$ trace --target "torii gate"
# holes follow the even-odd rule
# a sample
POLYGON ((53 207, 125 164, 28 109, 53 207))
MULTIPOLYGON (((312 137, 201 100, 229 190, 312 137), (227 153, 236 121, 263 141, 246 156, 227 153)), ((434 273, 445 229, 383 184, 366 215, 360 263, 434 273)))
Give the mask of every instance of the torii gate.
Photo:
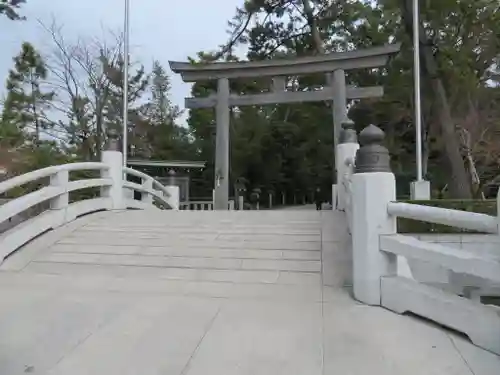
POLYGON ((291 59, 235 62, 219 62, 195 65, 188 62, 169 61, 171 71, 180 74, 184 82, 194 82, 208 80, 218 80, 218 92, 205 98, 185 98, 185 107, 191 109, 216 107, 216 147, 215 170, 215 199, 214 210, 228 210, 229 180, 229 138, 230 106, 239 106, 322 101, 333 101, 334 148, 337 144, 341 125, 347 116, 347 100, 383 96, 383 87, 378 86, 361 88, 346 85, 345 70, 382 67, 387 64, 389 57, 400 52, 400 44, 391 44, 374 48, 291 59), (286 77, 316 73, 332 74, 331 82, 324 89, 316 91, 290 92, 286 90, 286 77), (273 81, 271 92, 241 96, 230 93, 229 79, 263 77, 272 77, 273 81))

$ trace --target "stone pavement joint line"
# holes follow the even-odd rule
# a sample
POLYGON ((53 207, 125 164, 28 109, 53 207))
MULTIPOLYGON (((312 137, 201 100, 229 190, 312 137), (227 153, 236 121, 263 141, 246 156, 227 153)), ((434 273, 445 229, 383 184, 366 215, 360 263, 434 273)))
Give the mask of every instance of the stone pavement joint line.
POLYGON ((0 266, 0 374, 15 375, 30 373, 48 375, 241 375, 406 374, 500 375, 500 358, 474 346, 464 339, 423 321, 358 303, 350 297, 352 259, 349 237, 342 212, 303 210, 204 212, 178 211, 143 211, 109 212, 89 216, 40 237, 13 255, 0 266))

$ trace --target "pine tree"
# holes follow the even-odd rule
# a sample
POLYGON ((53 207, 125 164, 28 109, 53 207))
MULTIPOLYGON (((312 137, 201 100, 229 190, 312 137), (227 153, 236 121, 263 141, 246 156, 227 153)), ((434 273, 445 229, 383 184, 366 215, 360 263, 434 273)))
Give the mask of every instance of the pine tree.
POLYGON ((181 113, 180 109, 171 103, 170 96, 171 84, 170 79, 162 65, 158 61, 154 61, 152 70, 150 91, 151 97, 148 103, 144 105, 141 112, 143 117, 142 152, 144 157, 149 157, 157 159, 190 159, 194 158, 194 151, 188 137, 188 130, 175 124, 181 113))
POLYGON ((0 14, 5 14, 9 19, 14 20, 19 20, 24 18, 22 17, 18 14, 17 9, 22 4, 26 2, 26 0, 0 0, 0 14))
POLYGON ((150 106, 150 111, 149 115, 153 121, 159 124, 172 123, 180 116, 181 112, 179 108, 173 105, 170 99, 170 95, 171 85, 170 78, 163 67, 158 61, 154 61, 153 65, 151 85, 151 92, 152 96, 150 106))
POLYGON ((7 81, 6 87, 8 91, 4 106, 2 117, 2 126, 8 134, 20 136, 23 132, 31 137, 36 145, 39 145, 41 132, 53 126, 53 122, 48 119, 46 112, 50 107, 50 103, 54 96, 54 92, 50 91, 44 91, 42 87, 44 81, 47 77, 47 70, 44 62, 41 56, 30 43, 25 42, 19 55, 14 58, 14 68, 10 70, 7 81))
MULTIPOLYGON (((124 61, 123 56, 119 56, 115 61, 111 61, 103 55, 101 61, 106 78, 110 82, 109 91, 106 102, 104 106, 105 120, 105 127, 117 129, 121 134, 123 127, 123 119, 124 73, 124 61)), ((141 66, 135 72, 129 66, 128 89, 128 122, 127 126, 128 132, 128 142, 129 148, 128 153, 133 152, 134 148, 134 140, 136 134, 140 134, 142 121, 139 115, 139 111, 141 107, 139 101, 145 92, 148 86, 149 78, 143 66, 141 66)))

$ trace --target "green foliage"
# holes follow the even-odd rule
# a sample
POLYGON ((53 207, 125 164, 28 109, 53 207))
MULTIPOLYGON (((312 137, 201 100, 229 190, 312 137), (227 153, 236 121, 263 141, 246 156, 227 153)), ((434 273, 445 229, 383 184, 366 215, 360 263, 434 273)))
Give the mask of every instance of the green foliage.
MULTIPOLYGON (((244 0, 230 23, 230 40, 216 52, 204 51, 189 60, 194 64, 206 64, 216 60, 235 61, 234 48, 246 47, 248 60, 279 59, 364 48, 397 42, 403 43, 402 52, 382 69, 348 71, 347 84, 358 86, 384 86, 384 97, 349 102, 349 116, 354 120, 358 131, 370 123, 377 123, 386 133, 386 142, 391 154, 393 170, 398 177, 398 197, 408 195, 408 182, 413 180, 415 172, 415 130, 414 126, 412 42, 401 13, 407 0, 350 1, 340 0, 278 1, 244 0)), ((500 93, 498 59, 500 28, 498 2, 493 0, 443 0, 439 1, 421 1, 422 27, 438 67, 437 75, 443 83, 453 123, 461 139, 460 155, 478 196, 497 190, 500 153, 500 93)), ((255 188, 260 188, 264 197, 268 191, 285 192, 289 203, 294 197, 307 195, 318 186, 329 192, 332 181, 333 157, 333 125, 331 103, 302 103, 291 105, 252 106, 232 109, 230 129, 230 189, 239 178, 246 181, 247 195, 255 188)), ((52 36, 60 53, 56 56, 59 66, 49 66, 52 77, 38 68, 46 66, 33 51, 31 68, 39 80, 55 80, 58 86, 67 86, 58 99, 65 102, 62 111, 65 116, 56 122, 37 112, 36 116, 21 104, 11 105, 10 113, 4 109, 0 130, 2 143, 14 148, 24 144, 36 119, 40 131, 51 131, 50 141, 61 132, 57 148, 61 155, 83 160, 97 159, 104 142, 106 127, 123 128, 123 59, 121 55, 121 39, 113 43, 84 40, 72 47, 57 30, 52 36)), ((131 157, 155 159, 193 159, 208 161, 208 167, 200 173, 196 195, 210 196, 213 187, 215 146, 215 119, 213 109, 198 109, 189 111, 188 128, 178 126, 180 110, 172 104, 169 95, 171 88, 169 76, 159 62, 154 62, 151 72, 142 66, 130 66, 129 89, 129 140, 131 157)), ((450 197, 448 186, 454 186, 447 147, 448 141, 442 137, 442 120, 433 86, 424 78, 422 90, 424 137, 424 173, 431 181, 437 197, 450 197)), ((12 103, 26 103, 29 96, 44 110, 50 101, 49 92, 28 90, 24 81, 9 88, 12 103)), ((327 76, 314 74, 300 77, 286 77, 287 91, 314 90, 326 86, 327 76)), ((231 91, 241 95, 268 91, 269 79, 231 80, 231 91)), ((197 82, 192 88, 192 96, 205 97, 216 90, 216 82, 197 82)), ((2 0, 1 5, 16 5, 16 1, 2 0)))
MULTIPOLYGON (((100 59, 106 79, 109 83, 107 100, 104 104, 105 124, 105 128, 115 128, 119 133, 123 128, 123 124, 124 90, 125 86, 124 77, 124 60, 122 54, 114 61, 103 55, 100 59)), ((149 77, 143 65, 134 71, 129 68, 128 87, 128 95, 129 121, 127 125, 129 132, 135 135, 136 131, 136 121, 139 117, 138 112, 141 106, 138 102, 147 89, 149 82, 149 77)))
MULTIPOLYGON (((402 20, 401 8, 405 0, 355 1, 319 0, 299 2, 292 0, 269 2, 258 0, 246 0, 230 23, 230 40, 216 53, 201 53, 191 62, 199 64, 215 60, 234 60, 233 51, 236 47, 246 46, 249 60, 275 59, 364 48, 397 42, 403 43, 402 52, 383 69, 348 71, 347 83, 358 86, 383 85, 384 97, 350 102, 349 116, 356 122, 357 131, 373 122, 385 129, 387 145, 391 153, 393 170, 406 183, 415 177, 415 130, 414 125, 412 40, 402 20)), ((463 162, 478 194, 485 193, 499 178, 497 165, 500 158, 499 139, 499 111, 500 85, 488 86, 486 82, 498 82, 498 40, 494 35, 500 35, 498 3, 494 1, 452 0, 439 2, 421 1, 422 24, 427 38, 431 41, 441 80, 444 84, 452 116, 460 135, 463 162)), ((231 121, 231 181, 244 176, 251 186, 305 193, 319 184, 329 189, 333 156, 331 107, 322 103, 304 103, 299 105, 276 105, 235 108, 231 121)), ((429 82, 423 79, 424 173, 440 196, 452 196, 453 174, 449 165, 449 152, 442 137, 440 108, 436 107, 435 93, 429 82)), ((190 111, 189 126, 203 158, 213 163, 215 123, 212 110, 201 109, 190 111)), ((325 86, 325 77, 320 75, 288 77, 288 90, 310 90, 325 86)), ((265 92, 270 82, 262 79, 232 81, 232 91, 242 94, 265 92)), ((206 96, 216 89, 212 83, 198 83, 193 86, 192 96, 206 96)), ((408 193, 407 186, 399 190, 400 196, 408 193)))
POLYGON ((196 151, 191 142, 187 129, 177 125, 176 122, 182 113, 178 107, 172 104, 170 97, 171 84, 170 79, 162 65, 157 60, 153 64, 149 90, 150 96, 148 103, 141 107, 140 111, 141 119, 138 126, 136 126, 134 155, 157 160, 185 159, 191 160, 196 158, 196 151))
MULTIPOLYGON (((16 161, 10 165, 9 172, 10 175, 21 175, 36 170, 55 165, 64 164, 70 162, 71 160, 68 156, 64 154, 56 142, 50 141, 41 141, 38 147, 34 148, 30 145, 23 145, 16 150, 16 161)), ((18 187, 10 190, 3 196, 6 198, 16 198, 39 189, 39 188, 48 184, 48 179, 44 178, 18 187)))
MULTIPOLYGON (((487 214, 494 216, 497 216, 497 204, 496 200, 444 200, 402 201, 402 202, 435 207, 487 214)), ((468 230, 437 224, 402 218, 397 218, 397 225, 398 233, 462 233, 475 232, 468 230)))
POLYGON ((47 117, 46 111, 50 108, 50 103, 54 96, 54 92, 43 90, 43 82, 47 77, 47 70, 44 62, 41 56, 30 43, 25 42, 19 55, 14 58, 14 68, 10 70, 6 85, 8 91, 3 110, 0 134, 9 139, 9 144, 16 145, 23 141, 21 133, 29 134, 35 145, 39 145, 41 132, 54 125, 47 117))
POLYGON ((19 15, 18 12, 18 8, 27 1, 25 0, 0 0, 0 15, 3 14, 12 20, 18 20, 25 19, 19 15))
MULTIPOLYGON (((102 47, 97 54, 90 45, 66 46, 63 39, 57 39, 60 50, 60 66, 48 65, 31 44, 23 43, 21 52, 15 59, 7 81, 7 94, 0 123, 0 164, 7 168, 9 176, 21 174, 48 166, 83 160, 91 160, 97 158, 104 142, 104 130, 113 126, 121 131, 123 124, 124 65, 118 48, 102 47), (52 106, 55 93, 44 90, 46 82, 59 89, 57 106, 52 106), (58 116, 56 111, 62 112, 65 116, 58 116)), ((142 65, 138 68, 130 67, 129 88, 129 155, 148 158, 167 159, 196 159, 196 150, 187 129, 175 124, 182 112, 168 99, 171 87, 169 77, 159 62, 155 62, 151 74, 142 65)), ((8 198, 14 198, 38 189, 49 182, 46 178, 9 191, 8 198)), ((98 192, 95 188, 71 193, 71 201, 94 197, 98 192)), ((97 178, 95 171, 71 172, 70 179, 97 178)))

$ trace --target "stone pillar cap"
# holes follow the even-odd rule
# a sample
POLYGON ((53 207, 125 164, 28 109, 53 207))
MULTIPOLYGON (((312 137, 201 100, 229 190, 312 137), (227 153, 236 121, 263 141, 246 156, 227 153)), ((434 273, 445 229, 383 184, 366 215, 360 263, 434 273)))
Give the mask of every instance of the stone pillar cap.
POLYGON ((383 145, 385 134, 380 128, 372 124, 367 127, 360 132, 360 137, 361 145, 356 154, 356 173, 391 172, 390 163, 390 157, 388 149, 383 145))
POLYGON ((358 143, 357 135, 354 122, 350 119, 348 118, 342 122, 342 129, 339 136, 339 144, 352 143, 358 143))
POLYGON ((119 136, 119 135, 116 129, 112 128, 108 128, 106 132, 107 138, 107 140, 105 150, 110 151, 120 151, 119 136))
POLYGON ((372 144, 382 144, 384 141, 385 137, 385 133, 378 127, 372 124, 369 125, 360 132, 360 140, 362 145, 364 146, 372 144))

